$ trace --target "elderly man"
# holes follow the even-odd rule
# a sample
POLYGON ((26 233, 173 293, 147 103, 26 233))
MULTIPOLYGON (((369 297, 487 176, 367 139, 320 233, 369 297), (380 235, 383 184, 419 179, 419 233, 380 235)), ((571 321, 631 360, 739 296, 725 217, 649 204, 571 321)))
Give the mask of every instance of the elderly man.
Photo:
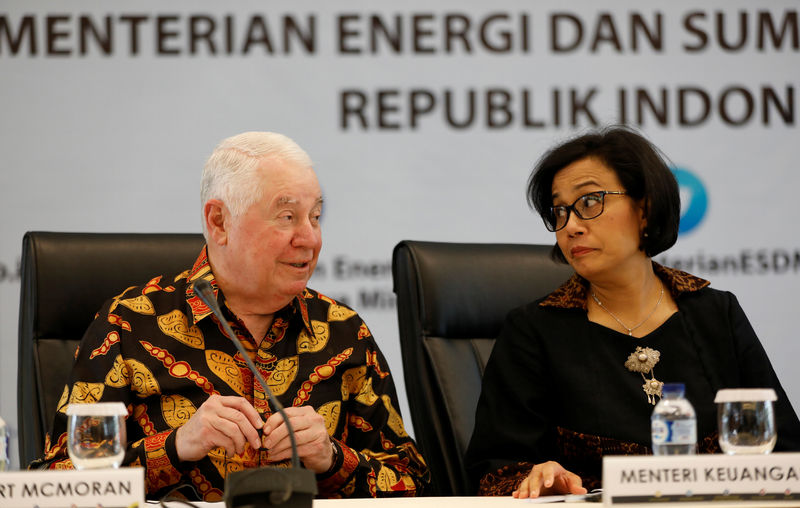
POLYGON ((220 500, 226 473, 286 461, 292 453, 284 419, 268 405, 268 398, 212 312, 194 293, 193 280, 208 279, 228 322, 284 407, 295 431, 298 453, 305 468, 316 472, 320 497, 416 495, 428 482, 426 465, 403 426, 388 366, 365 323, 353 310, 305 286, 315 269, 321 246, 322 194, 308 155, 288 137, 273 133, 248 132, 224 140, 211 155, 204 169, 201 187, 203 229, 207 244, 192 267, 177 276, 157 276, 142 286, 129 288, 105 304, 84 336, 70 380, 63 393, 41 465, 52 468, 72 467, 66 452, 66 406, 71 403, 122 401, 128 408, 126 464, 145 467, 148 496, 159 496, 180 487, 183 494, 209 501, 220 500))

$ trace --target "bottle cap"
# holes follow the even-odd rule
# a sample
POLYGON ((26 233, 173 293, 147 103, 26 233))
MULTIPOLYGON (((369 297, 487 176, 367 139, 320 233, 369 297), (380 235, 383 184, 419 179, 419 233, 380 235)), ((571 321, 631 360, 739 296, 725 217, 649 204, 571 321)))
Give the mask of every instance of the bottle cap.
POLYGON ((99 403, 78 403, 69 404, 66 411, 66 415, 97 416, 114 416, 118 415, 123 416, 127 416, 128 412, 125 406, 122 402, 101 402, 99 403))
POLYGON ((714 403, 739 402, 774 401, 778 400, 774 389, 768 388, 764 389, 760 388, 741 388, 739 389, 722 389, 717 392, 714 403))
POLYGON ((664 383, 663 388, 662 386, 662 391, 664 395, 675 395, 682 396, 685 392, 685 383, 664 383))

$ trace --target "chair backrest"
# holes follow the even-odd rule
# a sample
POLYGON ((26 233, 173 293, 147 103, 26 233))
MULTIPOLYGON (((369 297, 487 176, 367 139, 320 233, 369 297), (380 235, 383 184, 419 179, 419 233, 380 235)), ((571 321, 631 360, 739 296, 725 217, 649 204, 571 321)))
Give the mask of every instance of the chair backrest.
POLYGON ((120 293, 130 286, 144 284, 157 275, 171 276, 191 267, 205 242, 201 234, 137 234, 29 232, 24 235, 21 262, 21 293, 18 354, 18 429, 20 464, 24 467, 43 453, 45 436, 52 422, 56 407, 70 372, 75 350, 86 330, 104 301, 120 293))
POLYGON ((393 275, 397 304, 405 384, 416 440, 432 472, 434 495, 473 495, 477 487, 469 484, 463 460, 474 425, 474 419, 484 367, 508 311, 547 294, 556 288, 573 273, 570 267, 553 262, 550 257, 551 245, 446 243, 414 241, 403 241, 395 247, 393 255, 393 275))

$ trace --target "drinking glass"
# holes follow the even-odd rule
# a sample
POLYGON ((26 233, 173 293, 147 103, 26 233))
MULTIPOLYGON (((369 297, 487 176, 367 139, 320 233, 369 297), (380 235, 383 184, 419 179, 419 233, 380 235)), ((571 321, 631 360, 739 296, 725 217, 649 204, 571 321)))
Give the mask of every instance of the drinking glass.
POLYGON ((126 434, 125 419, 127 412, 124 404, 120 402, 108 402, 104 403, 70 404, 67 409, 68 427, 68 453, 75 469, 118 468, 121 464, 124 457, 126 445, 126 434))
POLYGON ((773 401, 778 400, 774 389, 724 389, 718 391, 715 400, 718 406, 718 419, 719 443, 723 452, 729 454, 766 454, 771 452, 775 445, 777 439, 773 407, 773 401))

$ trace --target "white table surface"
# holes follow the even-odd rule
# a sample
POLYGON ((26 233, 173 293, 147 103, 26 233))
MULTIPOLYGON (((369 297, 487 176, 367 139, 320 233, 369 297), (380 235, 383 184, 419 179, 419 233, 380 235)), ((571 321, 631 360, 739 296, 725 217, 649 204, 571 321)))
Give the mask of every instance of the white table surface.
MULTIPOLYGON (((347 499, 339 500, 314 500, 313 508, 374 508, 379 507, 404 508, 520 508, 538 506, 544 499, 538 501, 508 497, 420 497, 416 498, 347 499)), ((773 502, 769 503, 747 502, 732 504, 714 503, 676 503, 665 505, 673 507, 750 508, 785 507, 800 507, 800 502, 796 503, 773 502)), ((603 503, 573 502, 560 502, 551 504, 554 508, 573 507, 589 508, 593 506, 602 507, 603 503)), ((224 503, 195 503, 199 506, 206 508, 224 508, 224 503)), ((631 508, 654 505, 624 505, 631 508)), ((178 508, 178 505, 170 505, 170 508, 178 508)))
MULTIPOLYGON (((316 508, 374 508, 378 507, 409 508, 500 508, 506 507, 517 508, 535 505, 529 500, 521 500, 510 497, 416 497, 418 498, 342 499, 315 499, 312 504, 316 508)), ((593 506, 602 507, 602 503, 565 503, 561 502, 553 505, 560 507, 579 506, 586 508, 593 506)), ((194 503, 204 508, 224 508, 224 503, 194 503)), ((169 508, 179 508, 179 504, 168 503, 169 508)))

